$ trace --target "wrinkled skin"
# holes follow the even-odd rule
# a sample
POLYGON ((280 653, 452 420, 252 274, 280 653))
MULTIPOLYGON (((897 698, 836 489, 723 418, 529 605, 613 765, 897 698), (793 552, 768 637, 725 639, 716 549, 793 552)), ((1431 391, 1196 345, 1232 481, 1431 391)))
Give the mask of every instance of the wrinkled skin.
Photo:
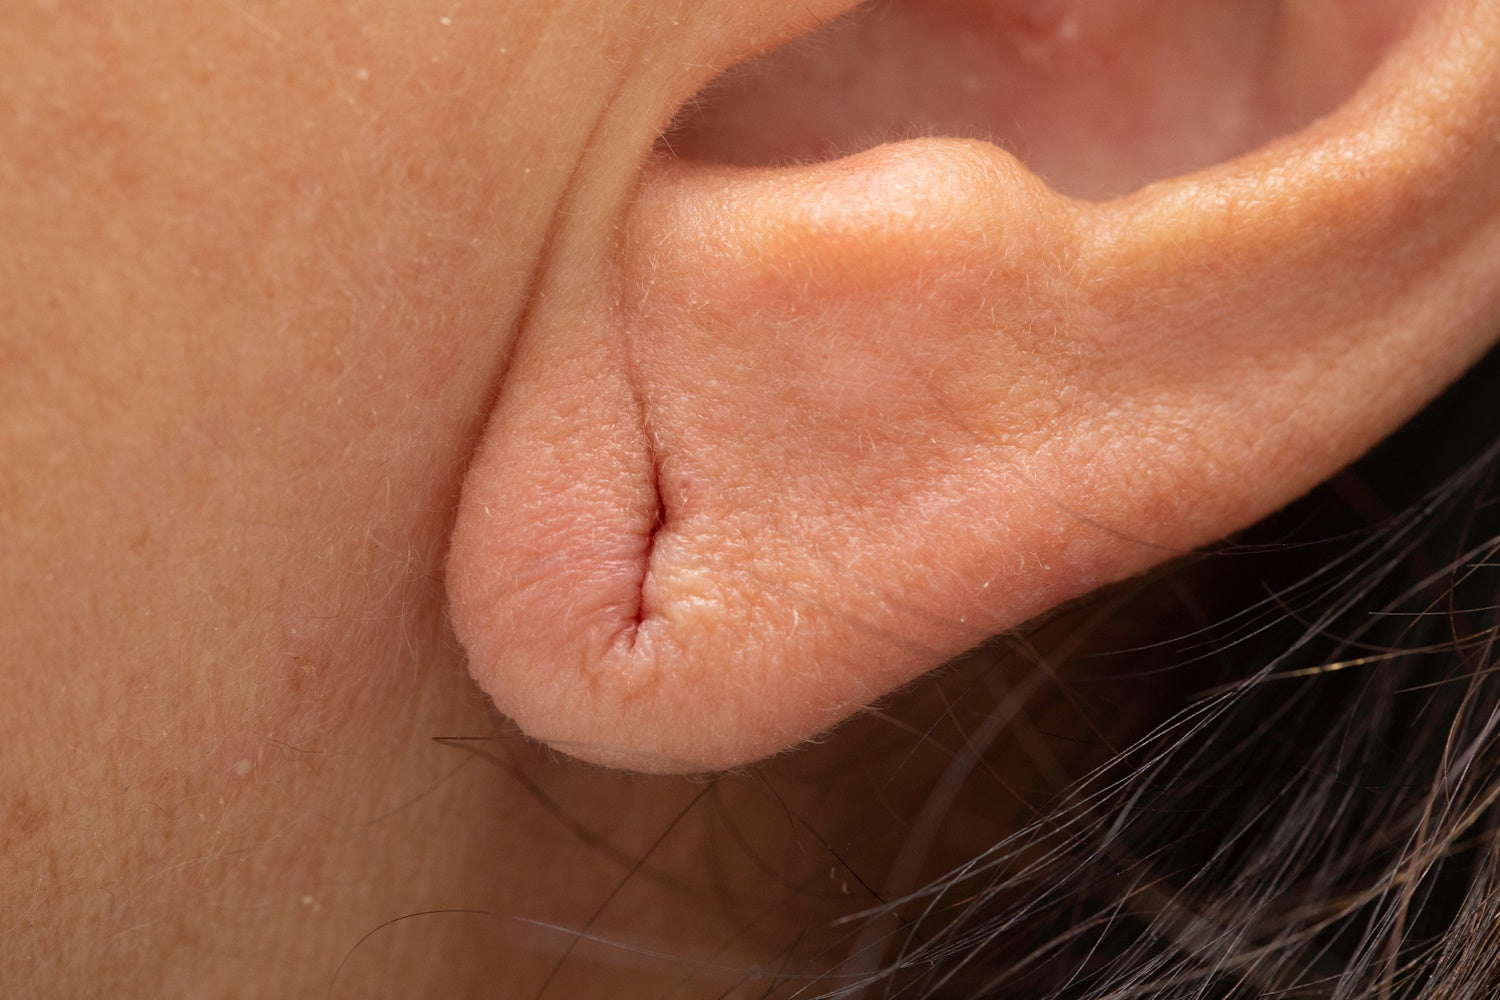
MULTIPOLYGON (((1339 143, 1338 113, 1371 122, 1454 37, 1500 51, 1496 4, 912 4, 842 23, 689 103, 730 68, 833 20, 849 3, 162 3, 133 20, 122 7, 25 2, 0 14, 0 994, 49 996, 524 996, 534 994, 568 939, 702 786, 586 770, 533 747, 494 708, 570 754, 653 771, 735 766, 794 745, 988 633, 1273 510, 1369 446, 1485 349, 1496 316, 1493 68, 1466 49, 1436 85, 1452 117, 1407 120, 1383 150, 1425 179, 1419 197, 1354 157, 1277 201, 1281 135, 1339 143), (1216 189, 1267 193, 1258 240, 1182 227, 1171 178, 1226 163, 1216 189), (996 139, 1021 160, 986 147, 919 144, 852 174, 783 174, 785 161, 827 159, 915 133, 996 139), (1098 263, 1084 306, 1005 298, 1034 274, 1056 291, 1063 261, 1098 263), (903 168, 934 201, 931 216, 966 237, 923 242, 891 192, 903 168), (913 497, 988 496, 1004 516, 961 510, 906 527, 913 497), (1304 356, 1271 335, 1289 316, 1331 317, 1332 339, 1304 356), (832 191, 818 232, 850 235, 841 251, 796 230, 796 192, 832 191), (971 281, 991 224, 1010 228, 1003 287, 971 281), (955 340, 908 351, 902 317, 937 312, 955 340), (810 357, 787 318, 825 310, 828 352, 810 357), (432 738, 506 733, 489 764, 432 738), (625 620, 654 630, 621 671, 610 653, 625 620), (971 320, 998 295, 1005 360, 971 320), (1166 469, 1144 495, 1113 489, 1134 468, 1166 469), (610 849, 558 831, 558 800, 610 849), (868 218, 836 177, 873 177, 868 218), (1059 505, 1024 500, 1013 488, 1023 468, 1059 505), (1114 460, 1099 439, 1166 442, 1114 460), (715 163, 774 167, 760 188, 715 163), (1160 200, 1071 201, 1124 194, 1157 180, 1160 200), (539 538, 579 555, 536 568, 539 538), (1205 316, 1249 317, 1200 341, 1205 316), (816 279, 787 285, 774 250, 816 279), (867 440, 891 465, 845 459, 867 440), (707 266, 715 246, 752 274, 707 266), (715 405, 694 403, 696 388, 722 389, 715 405)), ((603 926, 732 965, 784 944, 813 911, 772 906, 754 935, 713 899, 711 824, 686 827, 658 856, 658 888, 621 899, 603 926)), ((657 996, 683 972, 603 951, 568 966, 556 996, 657 996)))

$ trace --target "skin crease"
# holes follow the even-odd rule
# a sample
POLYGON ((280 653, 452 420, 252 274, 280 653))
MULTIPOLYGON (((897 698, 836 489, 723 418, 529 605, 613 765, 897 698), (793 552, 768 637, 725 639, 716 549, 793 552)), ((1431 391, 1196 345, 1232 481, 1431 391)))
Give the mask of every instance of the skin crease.
MULTIPOLYGON (((492 748, 500 767, 434 742, 433 736, 491 734, 501 727, 448 626, 449 533, 467 472, 497 405, 551 392, 558 405, 621 407, 619 364, 642 364, 652 405, 695 379, 691 338, 621 357, 618 342, 581 336, 580 318, 622 331, 688 317, 695 303, 675 282, 703 280, 701 245, 674 231, 718 191, 715 168, 657 164, 655 145, 682 105, 725 69, 841 13, 847 3, 459 3, 446 4, 158 3, 149 22, 71 2, 13 5, 0 20, 0 586, 4 753, 0 755, 0 994, 8 996, 531 996, 543 988, 568 937, 513 917, 580 928, 702 787, 574 768, 514 737, 492 748), (560 824, 535 784, 586 830, 608 831, 608 852, 560 824), (560 349, 581 367, 575 383, 541 362, 560 349), (474 912, 382 923, 437 909, 474 912)), ((1378 238, 1429 217, 1375 311, 1425 346, 1382 353, 1373 371, 1381 417, 1347 429, 1292 423, 1276 441, 1318 440, 1317 455, 1271 474, 1295 492, 1369 444, 1482 350, 1495 236, 1490 202, 1463 187, 1496 172, 1480 155, 1467 175, 1440 155, 1473 131, 1425 132, 1416 121, 1405 149, 1444 183, 1427 200, 1374 202, 1378 238)), ((595 930, 699 955, 748 964, 811 917, 792 903, 747 937, 742 916, 682 902, 716 897, 704 860, 723 848, 706 820, 660 850, 655 877, 617 900, 595 930)), ((1140 199, 1115 206, 1087 250, 1137 264, 1130 287, 1148 306, 1223 279, 1257 302, 1307 284, 1338 290, 1338 272, 1301 284, 1285 231, 1231 260, 1161 256, 1180 234, 1170 201, 1140 199), (1266 263, 1257 285, 1230 269, 1266 263)), ((1095 396, 1125 397, 1169 428, 1208 368, 1216 401, 1252 400, 1231 424, 1258 426, 1253 375, 1276 364, 1277 344, 1257 342, 1235 366, 1175 344, 1172 378, 1139 385, 1159 368, 1119 365, 1095 396)), ((891 685, 911 659, 807 720, 758 708, 752 740, 729 748, 643 745, 630 761, 695 766, 778 750, 891 685)), ((659 996, 683 971, 601 949, 580 954, 547 996, 659 996)), ((1043 246, 1079 251, 1072 205, 983 150, 1009 199, 1002 225, 1036 219, 1043 246)), ((1405 63, 1440 62, 1455 19, 1473 18, 1476 48, 1494 50, 1494 4, 1442 3, 1405 63)), ((1113 317, 1099 351, 1177 333, 1109 312, 1124 292, 1106 287, 1080 308, 1113 317)), ((1479 57, 1447 83, 1468 125, 1493 122, 1479 57)), ((947 634, 884 632, 933 658, 1019 612, 1014 609, 947 634)), ((566 748, 606 757, 629 733, 612 731, 607 697, 566 748)), ((858 238, 827 270, 907 268, 911 259, 864 252, 858 238)), ((545 434, 514 445, 566 475, 577 457, 545 434)), ((979 288, 948 262, 931 277, 960 311, 979 288)), ((638 422, 584 443, 638 463, 638 422)), ((655 490, 593 471, 576 488, 624 492, 627 511, 655 490)), ((1195 539, 1285 499, 1254 495, 1215 515, 1195 539)), ((944 224, 966 225, 978 186, 945 187, 944 224)), ((1137 561, 1036 591, 1032 611, 1137 561)), ((1365 67, 1357 58, 1303 119, 1348 95, 1365 67)), ((733 251, 744 234, 699 216, 701 234, 733 251)), ((521 539, 535 537, 537 505, 506 508, 521 539)), ((596 552, 574 567, 616 587, 618 573, 596 552)), ((1323 374, 1348 346, 1339 340, 1296 370, 1323 374)), ((1065 352, 1053 363, 1028 346, 1039 380, 1078 363, 1065 352)), ((718 441, 726 464, 772 438, 718 441)), ((864 813, 827 806, 827 821, 869 830, 864 813)), ((876 187, 892 190, 901 164, 880 153, 876 187)), ((1343 220, 1336 190, 1325 190, 1317 221, 1343 220)), ((664 406, 662 427, 681 440, 696 430, 664 406)), ((898 583, 937 601, 916 563, 898 583)), ((762 302, 764 315, 808 305, 778 293, 762 302)), ((1318 385, 1319 409, 1345 416, 1332 385, 1318 385)), ((789 572, 834 601, 837 580, 789 572)), ((882 521, 875 505, 840 523, 853 529, 882 521)), ((899 200, 881 195, 870 218, 879 229, 899 200)), ((728 412, 696 433, 731 432, 739 418, 728 412)), ((856 282, 835 289, 852 309, 868 289, 856 282)), ((838 175, 811 171, 838 207, 838 175)), ((796 775, 835 747, 770 772, 796 775)), ((903 545, 863 557, 889 569, 903 545)), ((865 628, 876 612, 855 605, 847 620, 865 628)), ((1157 163, 1120 182, 1168 176, 1157 163)), ((706 124, 699 159, 718 149, 706 124)))

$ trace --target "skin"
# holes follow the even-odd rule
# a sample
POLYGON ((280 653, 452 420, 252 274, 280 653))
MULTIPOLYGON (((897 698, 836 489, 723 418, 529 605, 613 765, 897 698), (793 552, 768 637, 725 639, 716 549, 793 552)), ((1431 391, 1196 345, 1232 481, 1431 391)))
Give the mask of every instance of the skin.
MULTIPOLYGON (((0 994, 63 996, 658 996, 682 969, 589 952, 546 985, 567 938, 516 916, 578 929, 703 786, 608 774, 566 763, 518 736, 480 743, 488 763, 432 738, 514 733, 504 716, 574 757, 658 772, 742 765, 808 738, 996 630, 1244 524, 1305 491, 1399 423, 1486 349, 1498 324, 1500 7, 1491 2, 1312 4, 1284 17, 1266 63, 1180 62, 1166 22, 1108 3, 1070 29, 1062 5, 905 5, 783 56, 777 73, 715 83, 720 100, 683 107, 729 69, 834 19, 849 3, 406 3, 285 6, 224 1, 159 3, 148 21, 69 2, 20 5, 0 22, 0 651, 0 942, 0 994), (781 164, 911 132, 917 120, 936 133, 1013 139, 1022 161, 970 138, 881 147, 842 163, 781 164), (974 47, 955 90, 899 88, 954 37, 974 47), (973 76, 1038 99, 961 114, 973 76), (1240 125, 1203 134, 1205 92, 1238 109, 1240 125), (1123 91, 1152 111, 1124 124, 1105 111, 1123 91), (848 68, 836 84, 798 85, 813 65, 848 68), (387 920, 435 909, 483 911, 405 921, 360 944, 387 920), (1119 67, 1120 87, 1100 93, 1099 59, 1119 67), (608 852, 577 833, 607 830, 608 852)), ((653 856, 670 875, 619 900, 598 929, 748 966, 830 910, 787 904, 751 935, 705 872, 721 850, 703 819, 653 856)), ((854 726, 833 746, 770 771, 790 783, 859 754, 871 730, 854 726)), ((827 802, 810 778, 800 814, 870 830, 863 811, 827 802)), ((1178 29, 1236 52, 1239 8, 1178 29)), ((899 854, 899 831, 867 848, 877 867, 899 854)), ((802 845, 784 837, 769 854, 792 866, 802 845)))

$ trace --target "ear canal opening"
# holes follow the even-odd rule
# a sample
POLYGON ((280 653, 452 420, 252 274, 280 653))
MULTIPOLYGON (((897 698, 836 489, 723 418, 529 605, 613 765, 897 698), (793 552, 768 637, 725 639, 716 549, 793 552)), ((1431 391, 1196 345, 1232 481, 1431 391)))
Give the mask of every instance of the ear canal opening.
POLYGON ((661 141, 662 153, 686 160, 737 166, 773 166, 836 159, 891 141, 936 135, 990 141, 1015 156, 1056 191, 1079 198, 1101 200, 1128 193, 1148 183, 1214 166, 1302 128, 1344 103, 1410 27, 1424 0, 1228 0, 1222 3, 1180 0, 1143 4, 1135 0, 883 0, 861 6, 819 30, 727 72, 690 101, 661 141))

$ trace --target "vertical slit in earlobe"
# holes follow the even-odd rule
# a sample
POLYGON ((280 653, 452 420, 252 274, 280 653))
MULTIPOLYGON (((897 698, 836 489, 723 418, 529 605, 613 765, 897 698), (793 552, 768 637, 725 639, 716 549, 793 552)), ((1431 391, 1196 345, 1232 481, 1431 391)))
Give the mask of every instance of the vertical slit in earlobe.
POLYGON ((626 615, 620 640, 626 651, 633 650, 639 638, 642 625, 653 616, 654 608, 648 606, 649 600, 648 590, 658 538, 665 525, 667 512, 664 498, 662 464, 659 444, 652 423, 635 352, 630 347, 630 339, 635 331, 625 328, 619 331, 618 362, 626 380, 629 394, 634 407, 639 440, 641 474, 649 478, 642 493, 651 508, 641 512, 641 533, 633 614, 626 615))
POLYGON ((643 562, 636 602, 636 611, 633 635, 638 635, 640 626, 649 616, 647 588, 652 572, 654 554, 658 538, 665 524, 666 511, 662 487, 662 478, 660 458, 657 446, 649 427, 645 425, 643 412, 643 433, 651 482, 651 493, 654 505, 644 545, 643 562))

